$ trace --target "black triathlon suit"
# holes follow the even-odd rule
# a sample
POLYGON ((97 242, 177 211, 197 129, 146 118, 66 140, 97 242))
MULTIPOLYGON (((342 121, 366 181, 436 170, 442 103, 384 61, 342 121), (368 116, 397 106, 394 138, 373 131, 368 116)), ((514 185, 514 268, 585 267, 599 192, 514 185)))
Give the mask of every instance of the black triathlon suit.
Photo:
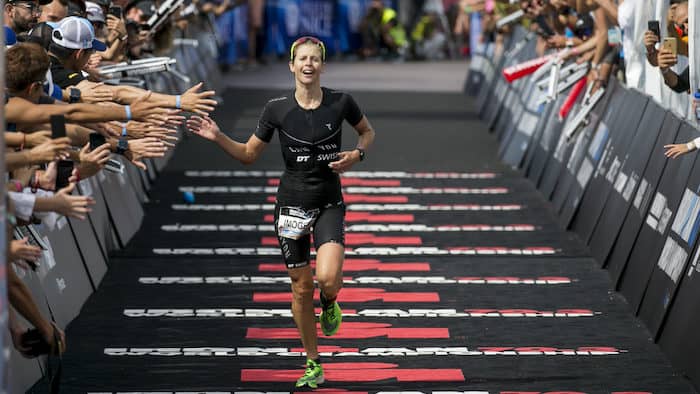
POLYGON ((346 120, 355 127, 362 119, 363 114, 351 96, 346 93, 322 88, 323 96, 320 107, 310 110, 303 109, 297 102, 293 92, 268 101, 259 120, 255 135, 267 144, 271 141, 274 131, 278 130, 285 167, 277 192, 275 211, 275 229, 287 268, 299 268, 308 265, 310 260, 310 238, 312 233, 316 250, 326 242, 334 242, 344 245, 344 218, 345 210, 339 176, 330 169, 328 164, 337 160, 341 147, 342 122, 346 120))

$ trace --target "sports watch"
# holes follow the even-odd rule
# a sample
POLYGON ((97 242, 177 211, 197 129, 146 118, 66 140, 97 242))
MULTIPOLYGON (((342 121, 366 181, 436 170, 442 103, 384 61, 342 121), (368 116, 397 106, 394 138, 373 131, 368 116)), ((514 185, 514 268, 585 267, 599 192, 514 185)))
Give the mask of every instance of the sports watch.
POLYGON ((75 88, 70 88, 69 91, 69 103, 76 103, 80 101, 81 97, 81 92, 79 89, 75 88))
POLYGON ((119 154, 123 155, 129 148, 128 140, 124 138, 120 138, 118 141, 116 148, 116 153, 119 154))

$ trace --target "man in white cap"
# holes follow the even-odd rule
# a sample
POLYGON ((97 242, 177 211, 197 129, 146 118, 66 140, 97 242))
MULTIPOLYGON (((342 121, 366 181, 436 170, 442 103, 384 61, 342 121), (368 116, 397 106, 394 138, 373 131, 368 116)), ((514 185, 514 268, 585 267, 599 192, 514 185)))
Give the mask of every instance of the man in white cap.
MULTIPOLYGON (((103 51, 107 48, 104 43, 96 39, 94 29, 91 22, 84 18, 76 17, 66 17, 54 30, 52 36, 52 42, 49 46, 49 53, 51 64, 48 78, 50 83, 57 85, 62 89, 72 85, 76 85, 85 79, 81 71, 85 67, 94 51, 103 51)), ((76 97, 74 101, 78 101, 81 97, 76 97)))

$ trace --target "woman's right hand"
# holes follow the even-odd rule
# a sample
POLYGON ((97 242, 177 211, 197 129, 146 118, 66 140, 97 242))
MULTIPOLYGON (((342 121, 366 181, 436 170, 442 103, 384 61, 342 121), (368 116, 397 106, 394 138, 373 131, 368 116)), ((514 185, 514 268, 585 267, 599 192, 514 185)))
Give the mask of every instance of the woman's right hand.
POLYGON ((219 126, 209 117, 192 116, 187 122, 187 126, 190 131, 206 139, 214 142, 221 133, 219 126))

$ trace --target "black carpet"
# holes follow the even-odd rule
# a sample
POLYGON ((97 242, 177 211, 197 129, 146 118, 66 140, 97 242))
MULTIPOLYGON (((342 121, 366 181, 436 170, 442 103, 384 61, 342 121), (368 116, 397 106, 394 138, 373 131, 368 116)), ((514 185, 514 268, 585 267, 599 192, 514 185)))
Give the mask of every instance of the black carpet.
MULTIPOLYGON (((353 93, 377 131, 377 141, 362 164, 346 180, 348 240, 344 288, 339 298, 346 315, 337 337, 319 338, 326 374, 325 392, 365 393, 398 392, 543 393, 694 393, 692 387, 673 370, 619 295, 610 291, 608 278, 574 236, 561 230, 548 205, 531 184, 496 161, 496 143, 472 111, 472 102, 459 94, 353 93)), ((69 393, 164 392, 298 392, 292 384, 301 373, 304 360, 289 311, 289 285, 269 226, 276 176, 254 171, 282 169, 278 143, 272 142, 259 162, 247 168, 233 162, 209 143, 189 135, 183 141, 152 193, 143 227, 128 247, 110 260, 110 271, 67 332, 69 348, 64 360, 64 392, 69 393), (195 203, 184 203, 182 190, 194 190, 195 203), (205 173, 201 170, 219 170, 225 173, 205 173)), ((239 141, 249 137, 263 103, 277 92, 237 90, 225 92, 226 107, 219 110, 215 119, 239 141)), ((350 148, 357 142, 352 130, 346 126, 344 144, 350 148)))

